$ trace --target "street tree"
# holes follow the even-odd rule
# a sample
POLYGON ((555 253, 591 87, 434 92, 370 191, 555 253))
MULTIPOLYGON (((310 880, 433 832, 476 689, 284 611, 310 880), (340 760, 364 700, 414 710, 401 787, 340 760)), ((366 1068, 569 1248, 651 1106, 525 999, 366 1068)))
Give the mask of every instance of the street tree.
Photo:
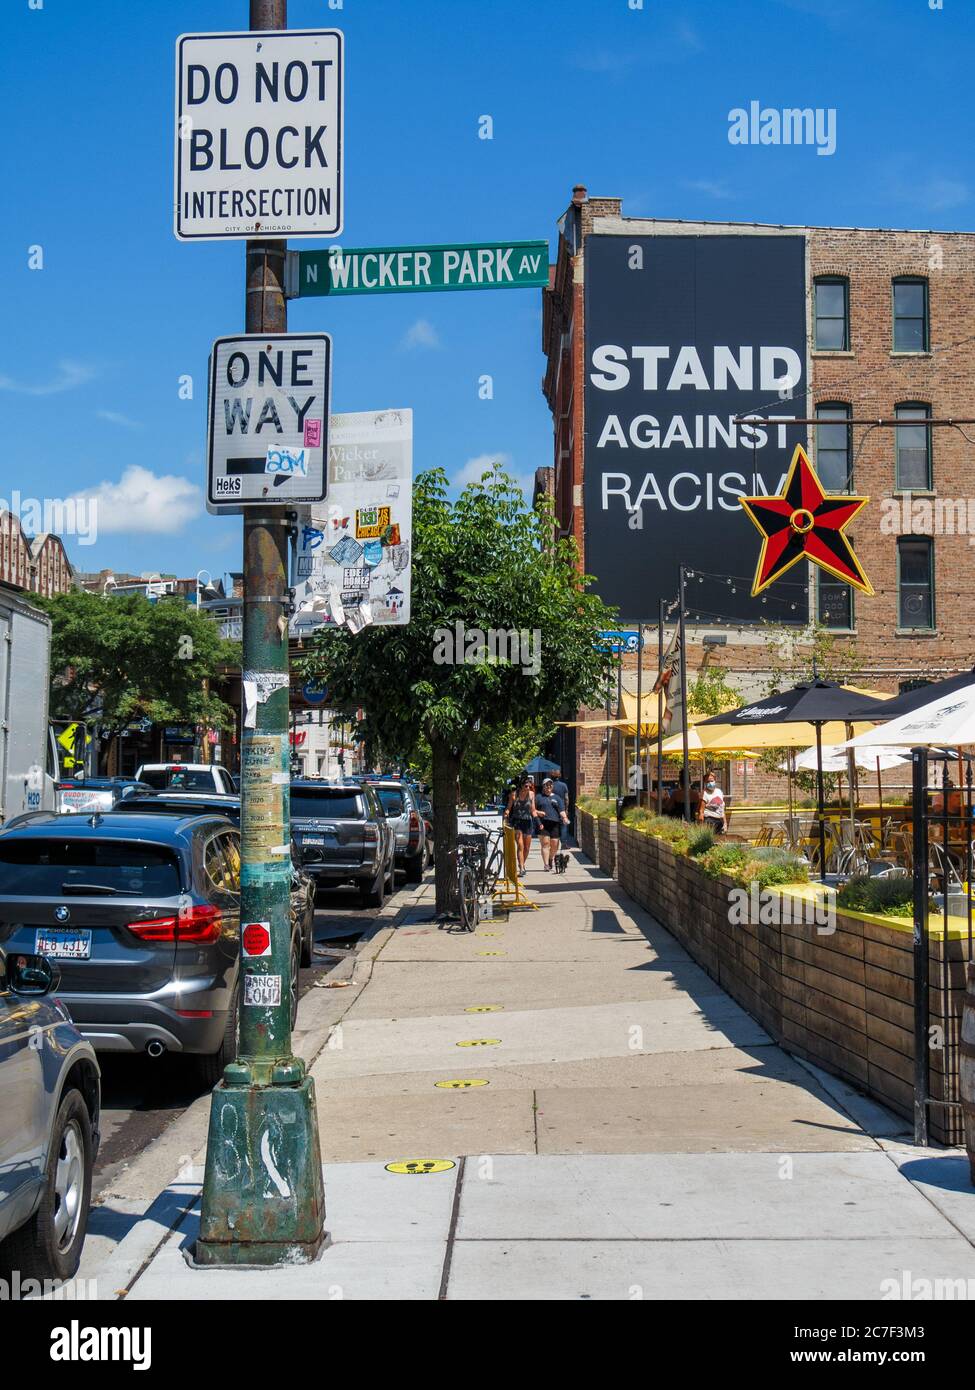
POLYGON ((222 667, 240 666, 239 645, 222 639, 213 621, 179 598, 165 598, 153 603, 140 594, 106 597, 79 590, 35 600, 52 618, 51 679, 51 717, 97 723, 107 743, 134 721, 144 719, 156 723, 193 723, 216 729, 233 727, 233 710, 208 687, 222 667))
POLYGON ((366 710, 363 732, 370 744, 411 758, 425 739, 429 743, 436 819, 437 910, 449 910, 449 858, 456 842, 456 813, 459 779, 477 733, 476 727, 523 727, 535 719, 554 721, 560 711, 590 702, 604 685, 609 657, 593 645, 597 630, 611 626, 616 617, 588 587, 573 541, 558 537, 550 505, 529 508, 517 483, 496 464, 451 501, 446 474, 440 468, 417 475, 414 492, 411 620, 408 626, 367 628, 358 633, 327 628, 317 633, 301 666, 306 675, 328 682, 331 703, 341 711, 366 710))
MULTIPOLYGON (((472 732, 459 773, 459 796, 461 804, 472 807, 481 805, 500 792, 504 785, 519 774, 548 741, 554 732, 554 726, 549 719, 533 719, 522 725, 516 725, 510 722, 483 724, 472 732)), ((409 769, 418 780, 425 783, 432 783, 432 751, 425 737, 409 762, 409 769)))

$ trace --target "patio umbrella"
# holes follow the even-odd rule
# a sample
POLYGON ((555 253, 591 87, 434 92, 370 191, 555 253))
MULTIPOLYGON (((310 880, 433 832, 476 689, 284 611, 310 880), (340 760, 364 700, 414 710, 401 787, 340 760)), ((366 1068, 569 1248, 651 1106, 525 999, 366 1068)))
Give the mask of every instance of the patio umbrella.
POLYGON ((536 756, 532 761, 528 763, 524 769, 526 773, 537 774, 554 772, 560 765, 540 756, 536 756))
POLYGON ((913 689, 884 701, 872 700, 866 701, 852 712, 855 720, 867 719, 878 720, 894 719, 919 709, 944 695, 954 694, 975 683, 975 667, 973 670, 913 689))
POLYGON ((890 745, 899 747, 930 746, 970 747, 975 744, 975 674, 970 673, 966 683, 874 728, 849 739, 846 746, 855 750, 890 745))
POLYGON ((810 680, 704 721, 698 726, 703 738, 709 726, 721 725, 739 734, 739 741, 755 747, 748 735, 771 733, 765 746, 776 746, 776 726, 810 724, 814 727, 816 740, 817 802, 821 880, 825 882, 826 872, 823 769, 822 759, 823 727, 832 722, 849 723, 852 709, 863 706, 863 691, 814 677, 810 680))

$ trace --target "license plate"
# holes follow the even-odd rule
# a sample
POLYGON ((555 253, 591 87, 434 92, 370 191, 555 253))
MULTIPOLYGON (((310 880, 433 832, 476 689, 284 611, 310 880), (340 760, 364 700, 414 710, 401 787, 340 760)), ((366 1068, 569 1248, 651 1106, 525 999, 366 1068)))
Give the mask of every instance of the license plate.
POLYGON ((35 940, 35 953, 55 959, 81 960, 90 958, 92 931, 86 930, 67 932, 55 932, 44 930, 37 930, 35 940))
POLYGON ((323 836, 315 836, 305 835, 303 838, 303 844, 311 846, 319 846, 324 847, 326 843, 326 838, 323 836))

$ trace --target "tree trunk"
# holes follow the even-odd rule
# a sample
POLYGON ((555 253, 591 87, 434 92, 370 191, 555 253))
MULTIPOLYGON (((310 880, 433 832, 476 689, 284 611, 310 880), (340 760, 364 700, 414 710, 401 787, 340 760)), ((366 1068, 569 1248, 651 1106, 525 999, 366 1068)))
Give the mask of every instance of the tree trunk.
POLYGON ((461 762, 452 746, 438 739, 432 739, 432 798, 434 809, 434 839, 436 894, 436 910, 438 914, 451 912, 450 885, 452 867, 451 856, 456 844, 457 826, 457 785, 461 762))

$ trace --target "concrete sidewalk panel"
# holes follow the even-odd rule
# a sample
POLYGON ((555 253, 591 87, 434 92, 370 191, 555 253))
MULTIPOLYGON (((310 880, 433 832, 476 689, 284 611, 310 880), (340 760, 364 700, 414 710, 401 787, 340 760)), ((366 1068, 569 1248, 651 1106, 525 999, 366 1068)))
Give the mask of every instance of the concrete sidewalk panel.
MULTIPOLYGON (((544 962, 513 960, 508 957, 478 957, 466 961, 406 962, 383 957, 382 964, 355 1009, 355 1019, 429 1017, 457 1013, 480 1003, 499 1003, 506 1009, 546 1009, 636 999, 666 998, 681 990, 699 999, 724 994, 719 985, 695 964, 657 961, 648 949, 634 967, 613 957, 598 962, 544 962), (491 997, 482 997, 486 988, 491 997)), ((483 949, 504 948, 506 938, 485 940, 483 949)))
POLYGON ((709 1239, 844 1240, 925 1238, 946 1235, 951 1227, 903 1177, 884 1153, 810 1153, 791 1155, 749 1153, 512 1157, 497 1157, 490 1182, 467 1175, 463 1188, 457 1234, 460 1239, 623 1239, 668 1240, 709 1239))
POLYGON ((700 1008, 687 995, 677 994, 668 999, 484 1015, 459 1015, 407 1020, 347 1020, 342 1026, 341 1038, 324 1050, 313 1070, 316 1082, 353 1074, 392 1073, 446 1067, 445 1076, 454 1074, 458 1066, 490 1067, 515 1062, 554 1062, 594 1057, 755 1045, 769 1040, 756 1022, 727 996, 707 997, 700 1008), (483 1039, 491 1041, 471 1048, 461 1045, 483 1039))
POLYGON ((538 1153, 627 1153, 759 1151, 875 1150, 876 1146, 858 1127, 810 1091, 803 1092, 791 1081, 765 1080, 749 1087, 739 1087, 733 1107, 729 1105, 728 1085, 722 1080, 712 1084, 684 1085, 679 1089, 656 1087, 543 1087, 536 1092, 538 1153))
MULTIPOLYGON (((418 1155, 498 1153, 531 1154, 536 1148, 532 1089, 494 1091, 486 1087, 463 1090, 437 1090, 429 1076, 422 1091, 406 1095, 383 1094, 366 1101, 354 1095, 339 1099, 328 1094, 328 1088, 317 1098, 323 1159, 330 1164, 375 1159, 388 1160, 418 1155)), ((451 1072, 451 1079, 480 1076, 477 1064, 451 1072)))
MULTIPOLYGON (((458 1241, 453 1248, 447 1300, 803 1300, 878 1300, 891 1295, 891 1284, 902 1287, 905 1271, 917 1278, 975 1280, 975 1253, 963 1238, 949 1234, 936 1239, 797 1240, 577 1241, 458 1241)), ((816 1326, 816 1309, 806 1308, 802 1317, 805 1325, 816 1326)), ((809 1340, 812 1350, 823 1344, 809 1340)))

